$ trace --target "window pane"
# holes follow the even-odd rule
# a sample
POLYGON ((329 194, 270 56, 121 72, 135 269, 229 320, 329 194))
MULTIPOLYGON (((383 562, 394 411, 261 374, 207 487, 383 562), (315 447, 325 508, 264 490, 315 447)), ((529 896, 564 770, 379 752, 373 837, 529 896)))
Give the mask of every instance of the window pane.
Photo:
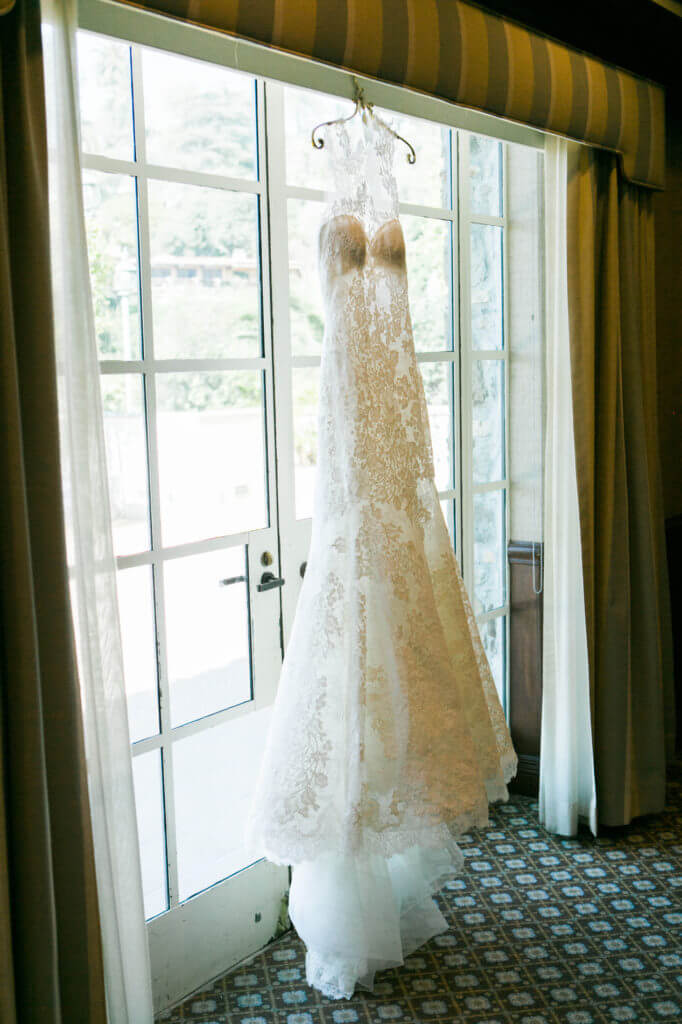
POLYGON ((295 491, 296 501, 296 515, 299 520, 312 516, 318 447, 318 409, 320 369, 307 367, 292 369, 293 397, 295 491))
POLYGON ((77 32, 77 47, 81 141, 83 152, 127 160, 134 160, 130 49, 127 45, 99 35, 83 32, 77 32))
POLYGON ((148 472, 147 465, 147 448, 143 377, 139 374, 105 374, 100 377, 101 385, 104 427, 115 555, 136 553, 150 548, 148 472))
POLYGON ((178 862, 179 896, 182 901, 251 863, 243 848, 244 830, 265 744, 271 709, 262 709, 177 741, 174 745, 174 785, 178 862))
POLYGON ((159 374, 157 381, 157 417, 162 534, 165 545, 173 545, 260 528, 267 526, 267 513, 263 389, 263 374, 259 371, 217 371, 209 372, 159 374))
POLYGON ((160 359, 191 358, 256 357, 261 355, 261 296, 259 246, 258 199, 253 195, 175 183, 151 181, 149 187, 152 286, 155 356, 160 359))
POLYGON ((321 352, 324 323, 324 314, 318 267, 318 239, 324 208, 320 202, 291 199, 287 203, 289 270, 289 303, 292 353, 296 355, 317 354, 321 352))
POLYGON ((474 610, 477 614, 500 607, 505 603, 506 554, 505 535, 505 495, 503 490, 474 494, 474 610))
POLYGON ((456 534, 455 503, 454 499, 442 499, 440 503, 448 530, 453 544, 453 547, 456 551, 456 534))
POLYGON ((500 480, 504 477, 504 362, 500 360, 486 360, 474 359, 472 365, 472 414, 473 446, 473 471, 474 481, 485 483, 500 480))
POLYGON ((428 409, 429 421, 433 450, 436 486, 438 490, 445 490, 453 487, 452 400, 452 363, 436 362, 420 362, 428 409))
POLYGON ((251 696, 251 674, 249 650, 249 612, 247 583, 243 581, 225 585, 221 581, 246 575, 246 549, 241 547, 166 561, 164 569, 168 677, 169 683, 171 723, 173 727, 249 700, 251 696))
POLYGON ((99 354, 102 359, 139 359, 141 355, 141 343, 139 299, 138 245, 135 178, 129 176, 86 170, 83 175, 84 201, 91 283, 99 354))
POLYGON ((471 224, 471 291, 472 347, 479 350, 494 350, 503 348, 502 252, 502 228, 496 226, 471 224))
POLYGON ((251 179, 257 177, 256 135, 255 80, 232 70, 184 57, 145 49, 143 53, 143 73, 147 158, 150 163, 204 172, 251 179))
POLYGON ((470 139, 469 160, 470 166, 471 212, 494 216, 502 216, 502 195, 501 180, 502 158, 502 145, 499 141, 484 136, 472 135, 470 139))
POLYGON ((129 726, 131 743, 158 733, 159 727, 155 621, 152 566, 140 566, 117 571, 117 584, 129 726))
POLYGON ((449 167, 450 163, 450 130, 446 127, 437 125, 421 119, 402 115, 386 110, 380 110, 379 114, 391 127, 414 147, 417 158, 416 164, 409 164, 407 159, 408 149, 402 142, 396 140, 394 166, 401 201, 433 207, 450 207, 449 167))
MULTIPOLYGON (((314 91, 285 87, 284 92, 286 164, 287 184, 318 189, 329 189, 333 187, 329 149, 315 150, 311 143, 311 131, 317 124, 351 114, 353 110, 353 103, 314 91)), ((325 134, 323 129, 319 135, 324 140, 325 134)))
POLYGON ((405 233, 410 309, 413 326, 416 351, 438 351, 452 348, 452 306, 450 292, 451 222, 407 215, 402 215, 401 219, 405 233))
POLYGON ((481 637, 502 706, 505 707, 505 657, 506 617, 496 617, 480 625, 481 637))
POLYGON ((163 789, 160 751, 154 750, 133 757, 133 777, 137 818, 145 915, 148 920, 168 909, 164 812, 163 789))

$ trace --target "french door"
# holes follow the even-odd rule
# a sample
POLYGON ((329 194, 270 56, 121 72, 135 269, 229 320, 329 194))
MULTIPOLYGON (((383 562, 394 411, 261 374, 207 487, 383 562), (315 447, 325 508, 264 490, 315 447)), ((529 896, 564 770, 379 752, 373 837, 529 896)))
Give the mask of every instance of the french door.
MULTIPOLYGON (((316 416, 323 315, 316 270, 316 231, 330 178, 326 158, 309 145, 310 126, 347 112, 348 104, 330 95, 301 91, 211 62, 177 55, 228 44, 143 13, 85 0, 79 42, 83 183, 100 365, 138 824, 156 1009, 164 1008, 267 943, 284 921, 289 871, 262 861, 252 864, 242 841, 286 643, 292 625, 309 547, 316 458, 316 416)), ((425 385, 441 502, 480 620, 484 641, 503 700, 506 674, 506 330, 503 323, 504 151, 500 142, 426 120, 395 118, 398 128, 418 146, 420 169, 398 168, 417 356, 425 385), (495 499, 493 514, 475 504, 495 499), (461 373, 476 386, 461 389, 461 373)))
POLYGON ((267 183, 264 83, 205 63, 83 32, 79 39, 85 207, 98 339, 139 835, 156 1007, 164 1007, 266 943, 276 933, 288 885, 288 870, 262 861, 252 864, 244 845, 244 828, 264 746, 282 658, 281 592, 287 578, 280 560, 267 183))

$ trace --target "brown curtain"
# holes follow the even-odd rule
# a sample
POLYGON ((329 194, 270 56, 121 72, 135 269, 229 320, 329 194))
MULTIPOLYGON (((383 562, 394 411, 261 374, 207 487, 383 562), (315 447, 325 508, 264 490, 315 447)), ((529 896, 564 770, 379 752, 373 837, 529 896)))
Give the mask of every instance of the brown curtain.
POLYGON ((653 212, 651 193, 623 180, 616 156, 580 146, 571 154, 568 181, 568 284, 575 442, 582 540, 594 747, 599 821, 606 825, 621 825, 642 814, 657 812, 664 807, 666 758, 673 755, 674 736, 671 640, 657 433, 653 212))
POLYGON ((79 689, 75 666, 65 549, 58 442, 56 375, 50 291, 46 134, 44 107, 39 0, 20 0, 0 19, 0 762, 0 1016, 4 1024, 95 1024, 106 1021, 102 960, 83 745, 79 689))

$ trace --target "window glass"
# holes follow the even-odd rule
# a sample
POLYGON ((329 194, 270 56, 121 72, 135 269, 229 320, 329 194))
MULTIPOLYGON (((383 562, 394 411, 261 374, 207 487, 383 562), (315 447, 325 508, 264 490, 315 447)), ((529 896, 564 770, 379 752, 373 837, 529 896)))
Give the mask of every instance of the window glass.
POLYGON ((151 566, 145 565, 120 570, 116 573, 128 715, 131 743, 159 733, 157 666, 154 603, 153 571, 151 566))
MULTIPOLYGON (((286 163, 286 180, 289 185, 325 190, 333 189, 334 184, 328 148, 315 149, 312 144, 311 135, 313 128, 320 123, 349 115, 353 110, 353 104, 348 101, 309 90, 286 87, 284 91, 284 120, 286 163)), ((323 128, 318 135, 324 142, 325 132, 323 128)))
POLYGON ((77 51, 79 82, 80 127, 83 152, 125 160, 134 160, 133 118, 131 85, 131 62, 130 47, 124 43, 92 33, 79 32, 77 38, 77 51))
POLYGON ((112 173, 86 170, 83 175, 84 204, 92 296, 99 353, 101 359, 125 360, 141 358, 141 329, 139 295, 138 240, 136 197, 136 183, 133 177, 112 173))
POLYGON ((379 114, 388 125, 412 145, 416 155, 416 162, 412 165, 408 161, 409 148, 402 142, 396 139, 394 154, 394 167, 401 201, 418 205, 443 208, 450 206, 450 129, 424 120, 386 110, 378 110, 379 114))
POLYGON ((261 331, 261 292, 258 213, 258 198, 254 195, 169 182, 151 181, 149 187, 152 297, 154 324, 154 350, 156 359, 260 356, 262 350, 261 331))
POLYGON ((506 703, 505 684, 505 656, 506 634, 506 617, 499 616, 484 622, 480 627, 481 637, 485 651, 491 670, 500 701, 504 707, 506 703))
POLYGON ((500 216, 502 212, 502 189, 501 185, 502 155, 502 144, 497 140, 484 136, 470 135, 469 161, 471 209, 473 213, 495 216, 500 216))
POLYGON ((472 347, 477 350, 494 350, 503 348, 503 331, 502 244, 503 236, 501 227, 488 225, 471 224, 471 266, 470 271, 471 289, 472 347))
POLYGON ((167 658, 170 698, 171 723, 174 727, 251 699, 251 674, 249 652, 249 608, 245 548, 240 546, 226 550, 168 560, 164 569, 164 587, 167 639, 167 658))
POLYGON ((145 915, 148 920, 168 909, 168 901, 163 786, 160 750, 153 750, 133 757, 133 775, 145 915))
POLYGON ((318 236, 325 207, 320 202, 290 198, 287 204, 289 270, 289 306, 292 355, 308 355, 321 353, 324 328, 324 312, 318 266, 318 236))
POLYGON ((475 494, 473 503, 474 523, 474 610, 477 614, 504 606, 505 601, 506 557, 505 530, 505 491, 499 490, 475 494))
POLYGON ((444 517, 453 545, 456 550, 456 535, 455 528, 456 524, 455 513, 455 501, 452 499, 442 499, 440 502, 444 517))
POLYGON ((147 158, 150 163, 227 176, 251 179, 257 178, 255 84, 253 78, 228 69, 188 58, 145 48, 142 52, 147 158))
POLYGON ((146 419, 143 376, 139 374, 102 374, 101 389, 114 548, 115 555, 124 555, 148 550, 151 542, 150 530, 146 419))
POLYGON ((474 359, 472 363, 472 393, 473 478, 476 483, 490 483, 501 479, 505 476, 504 463, 504 432, 505 416, 504 379, 505 364, 502 360, 474 359))
POLYGON ((258 370, 225 371, 159 374, 157 380, 157 430, 162 537, 165 545, 174 545, 256 529, 267 525, 263 376, 258 370))
POLYGON ((295 473, 296 517, 300 519, 312 516, 318 447, 318 409, 320 369, 312 367, 294 367, 293 373, 294 469, 295 473))
POLYGON ((413 328, 415 348, 419 352, 446 350, 452 348, 451 257, 451 223, 447 221, 408 215, 401 216, 405 237, 410 309, 413 328))
POLYGON ((419 364, 424 384, 433 452, 436 485, 439 490, 450 489, 453 485, 453 442, 452 433, 453 427, 452 404, 452 362, 423 362, 419 364))
POLYGON ((173 768, 179 895, 181 901, 244 868, 251 862, 244 849, 245 828, 264 750, 270 714, 270 708, 250 713, 178 740, 174 745, 173 768))

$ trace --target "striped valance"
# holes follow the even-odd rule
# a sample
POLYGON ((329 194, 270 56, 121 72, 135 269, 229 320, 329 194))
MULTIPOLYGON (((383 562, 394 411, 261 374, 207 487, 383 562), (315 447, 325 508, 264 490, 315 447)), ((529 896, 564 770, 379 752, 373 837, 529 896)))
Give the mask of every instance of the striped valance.
POLYGON ((619 152, 625 176, 632 182, 655 188, 663 187, 664 161, 664 96, 662 88, 459 0, 143 0, 135 5, 389 82, 400 84, 464 105, 619 152))

